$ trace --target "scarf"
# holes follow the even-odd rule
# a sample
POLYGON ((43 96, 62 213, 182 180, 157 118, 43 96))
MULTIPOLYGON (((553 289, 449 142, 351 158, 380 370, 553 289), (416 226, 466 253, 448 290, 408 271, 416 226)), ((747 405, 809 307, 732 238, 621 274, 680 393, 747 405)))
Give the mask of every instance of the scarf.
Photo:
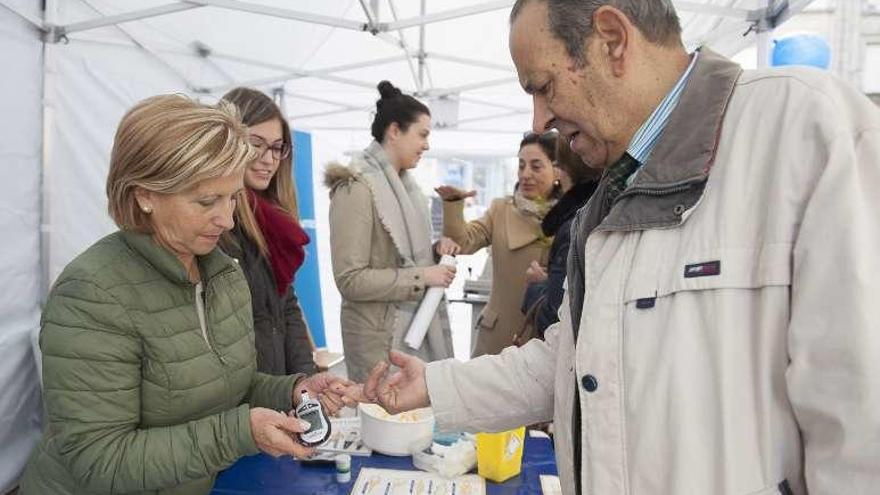
POLYGON ((542 230, 545 236, 551 237, 556 235, 560 227, 573 217, 581 207, 583 207, 592 196, 598 184, 598 180, 579 182, 573 185, 571 189, 567 191, 544 217, 542 221, 542 230))
POLYGON ((260 195, 248 190, 249 201, 254 211, 255 218, 266 243, 269 255, 269 260, 276 284, 276 289, 279 295, 285 294, 294 278, 295 273, 304 262, 305 254, 305 247, 310 241, 309 236, 293 218, 272 202, 260 195))
POLYGON ((430 215, 427 205, 427 199, 414 179, 408 171, 399 172, 393 167, 380 143, 374 141, 363 153, 359 171, 371 190, 382 225, 390 235, 395 246, 403 262, 401 267, 430 266, 434 264, 431 236, 430 215))
POLYGON ((517 187, 514 193, 513 200, 515 208, 525 215, 535 218, 539 221, 543 220, 547 213, 554 207, 558 200, 554 198, 545 199, 540 197, 532 200, 526 198, 517 187))

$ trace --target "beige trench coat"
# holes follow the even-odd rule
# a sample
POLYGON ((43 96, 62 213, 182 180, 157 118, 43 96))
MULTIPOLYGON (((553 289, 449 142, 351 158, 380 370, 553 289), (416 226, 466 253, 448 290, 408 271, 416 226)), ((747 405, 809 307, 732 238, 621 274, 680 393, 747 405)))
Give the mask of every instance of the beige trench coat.
POLYGON ((447 429, 499 430, 555 418, 557 461, 564 494, 573 494, 577 475, 585 495, 805 495, 870 494, 880 490, 880 219, 880 112, 862 95, 826 73, 796 68, 746 71, 708 50, 702 50, 684 93, 647 165, 637 176, 630 196, 621 195, 608 215, 577 250, 585 264, 581 294, 568 293, 560 311, 561 322, 549 328, 546 340, 464 363, 445 361, 429 364, 425 377, 439 427, 447 429), (582 299, 580 324, 574 330, 569 298, 582 299), (573 423, 573 400, 581 406, 578 424, 573 423), (637 196, 638 189, 657 193, 637 196))
MULTIPOLYGON (((330 222, 331 256, 335 280, 342 297, 340 319, 348 378, 362 383, 376 363, 386 359, 393 344, 398 302, 421 300, 426 289, 423 267, 401 268, 398 252, 375 210, 372 194, 368 185, 351 172, 348 167, 335 165, 328 167, 324 184, 331 188, 330 222)), ((444 324, 448 328, 445 309, 438 312, 444 324)))
POLYGON ((466 223, 463 216, 464 200, 444 202, 444 223, 443 234, 459 244, 464 254, 471 254, 484 247, 491 246, 493 277, 490 298, 479 318, 477 342, 473 346, 473 357, 485 354, 496 354, 506 347, 513 344, 513 337, 522 327, 524 318, 521 307, 527 283, 525 273, 533 259, 546 266, 552 238, 542 237, 540 222, 537 218, 523 214, 514 206, 512 197, 494 199, 482 218, 466 223))

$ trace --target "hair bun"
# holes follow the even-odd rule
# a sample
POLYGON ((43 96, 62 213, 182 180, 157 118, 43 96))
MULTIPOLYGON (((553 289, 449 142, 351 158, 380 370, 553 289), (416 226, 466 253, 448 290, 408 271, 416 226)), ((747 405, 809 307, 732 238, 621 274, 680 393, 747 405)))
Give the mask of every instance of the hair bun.
POLYGON ((379 92, 382 99, 388 99, 403 95, 402 94, 401 90, 388 81, 384 80, 379 83, 377 87, 379 92))

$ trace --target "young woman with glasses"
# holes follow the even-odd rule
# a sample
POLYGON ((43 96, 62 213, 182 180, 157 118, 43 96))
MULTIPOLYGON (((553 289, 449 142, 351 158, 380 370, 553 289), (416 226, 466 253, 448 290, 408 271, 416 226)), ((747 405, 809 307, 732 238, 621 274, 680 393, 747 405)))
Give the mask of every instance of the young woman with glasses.
POLYGON ((277 105, 266 94, 250 88, 236 88, 225 95, 222 99, 238 107, 243 123, 248 127, 250 144, 256 149, 258 158, 247 165, 244 175, 244 197, 237 203, 234 228, 224 238, 222 246, 229 255, 237 259, 248 280, 251 291, 258 370, 269 374, 311 373, 316 369, 313 357, 314 345, 292 286, 295 273, 303 262, 309 237, 299 224, 295 187, 292 175, 292 137, 289 126, 277 105))

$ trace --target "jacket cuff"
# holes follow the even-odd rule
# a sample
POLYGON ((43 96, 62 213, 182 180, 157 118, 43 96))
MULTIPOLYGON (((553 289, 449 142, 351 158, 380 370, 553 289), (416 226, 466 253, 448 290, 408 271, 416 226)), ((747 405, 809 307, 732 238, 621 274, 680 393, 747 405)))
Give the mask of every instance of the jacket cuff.
POLYGON ((297 380, 306 376, 302 374, 293 374, 295 375, 277 376, 265 376, 268 381, 265 391, 266 395, 265 400, 267 402, 251 404, 257 406, 265 407, 284 412, 288 412, 293 408, 292 395, 294 391, 294 385, 297 380))
POLYGON ((406 280, 402 287, 408 287, 407 300, 419 300, 423 298, 427 289, 425 278, 425 267, 416 267, 407 269, 405 274, 406 280))
POLYGON ((302 373, 298 373, 286 377, 291 379, 288 386, 287 391, 287 397, 288 403, 285 403, 283 411, 291 411, 294 407, 294 394, 297 394, 296 386, 299 381, 303 379, 307 378, 307 375, 302 373))
POLYGON ((460 200, 447 201, 443 201, 442 204, 443 209, 444 219, 450 218, 463 217, 464 209, 464 199, 458 199, 460 200))
POLYGON ((260 452, 256 444, 251 430, 250 419, 250 409, 249 404, 244 403, 236 408, 228 431, 235 432, 235 450, 239 453, 238 457, 254 455, 260 452))
POLYGON ((464 219, 464 199, 450 201, 442 201, 443 213, 443 235, 451 238, 455 241, 461 244, 460 239, 464 232, 466 223, 464 219))
POLYGON ((456 361, 448 359, 425 364, 425 380, 431 405, 438 430, 443 432, 458 431, 474 431, 467 427, 467 416, 462 407, 457 392, 453 386, 452 371, 456 361))

